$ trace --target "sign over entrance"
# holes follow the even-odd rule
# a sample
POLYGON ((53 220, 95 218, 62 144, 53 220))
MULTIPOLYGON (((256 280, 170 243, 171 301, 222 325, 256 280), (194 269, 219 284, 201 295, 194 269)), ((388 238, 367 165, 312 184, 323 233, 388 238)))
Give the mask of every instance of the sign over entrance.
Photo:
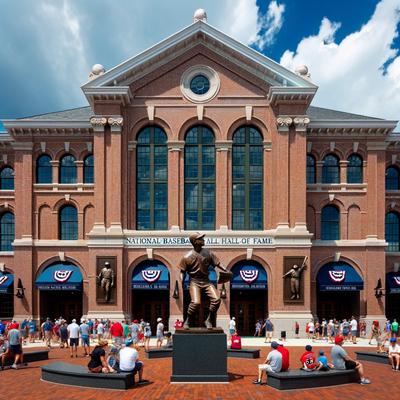
MULTIPOLYGON (((274 244, 273 238, 268 236, 209 236, 205 235, 205 246, 210 247, 261 247, 270 246, 274 244)), ((188 237, 182 237, 146 236, 136 236, 134 237, 128 237, 124 239, 124 245, 128 247, 168 247, 172 246, 177 247, 190 247, 191 245, 188 237)))

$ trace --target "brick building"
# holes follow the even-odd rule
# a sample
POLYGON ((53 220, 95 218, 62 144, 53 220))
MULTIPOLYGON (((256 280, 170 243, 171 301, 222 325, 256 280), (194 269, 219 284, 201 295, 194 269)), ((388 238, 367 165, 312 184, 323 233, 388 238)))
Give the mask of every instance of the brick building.
MULTIPOLYGON (((230 315, 235 315, 240 333, 252 333, 256 319, 269 315, 277 329, 292 332, 295 319, 303 325, 312 317, 341 318, 355 316, 371 320, 400 316, 400 203, 400 175, 395 122, 310 106, 317 88, 309 79, 306 66, 293 72, 210 26, 200 12, 193 24, 107 72, 99 64, 93 68, 89 82, 81 86, 90 106, 3 122, 7 131, 0 135, 0 318, 32 316, 39 319, 58 316, 75 317, 144 318, 153 322, 159 315, 171 323, 180 316, 188 298, 187 283, 180 287, 177 263, 190 247, 186 237, 193 231, 206 232, 207 245, 235 275, 231 285, 218 286, 223 298, 217 322, 226 328, 230 315), (96 278, 105 261, 109 261, 116 275, 112 298, 106 303, 96 278), (299 298, 292 296, 289 279, 281 278, 289 269, 305 260, 308 267, 302 273, 299 298)), ((210 279, 216 281, 215 272, 210 270, 210 279)))

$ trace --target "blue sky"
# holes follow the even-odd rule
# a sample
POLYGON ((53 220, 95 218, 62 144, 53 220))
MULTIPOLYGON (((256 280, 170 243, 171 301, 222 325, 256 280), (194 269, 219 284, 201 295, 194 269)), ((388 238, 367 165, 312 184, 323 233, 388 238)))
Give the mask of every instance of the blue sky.
POLYGON ((391 119, 400 119, 400 41, 398 36, 400 0, 337 0, 333 1, 303 0, 204 0, 200 1, 184 0, 95 0, 0 0, 0 119, 15 118, 87 105, 79 87, 87 80, 91 65, 101 63, 108 69, 154 44, 191 23, 194 10, 200 7, 206 9, 209 23, 246 44, 258 49, 271 58, 292 70, 298 65, 305 64, 309 67, 312 81, 319 86, 313 105, 391 119))

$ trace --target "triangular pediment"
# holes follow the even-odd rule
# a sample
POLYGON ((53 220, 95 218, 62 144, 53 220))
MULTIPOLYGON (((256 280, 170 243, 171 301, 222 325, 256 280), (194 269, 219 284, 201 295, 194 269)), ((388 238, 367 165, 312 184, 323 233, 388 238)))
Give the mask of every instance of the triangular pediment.
POLYGON ((206 23, 202 21, 197 21, 139 54, 127 60, 82 86, 84 93, 96 91, 113 87, 116 92, 118 87, 127 87, 137 80, 154 71, 200 44, 205 45, 209 51, 213 51, 221 57, 225 57, 233 62, 240 68, 262 80, 270 86, 277 87, 312 89, 318 89, 315 85, 253 49, 241 43, 206 23))

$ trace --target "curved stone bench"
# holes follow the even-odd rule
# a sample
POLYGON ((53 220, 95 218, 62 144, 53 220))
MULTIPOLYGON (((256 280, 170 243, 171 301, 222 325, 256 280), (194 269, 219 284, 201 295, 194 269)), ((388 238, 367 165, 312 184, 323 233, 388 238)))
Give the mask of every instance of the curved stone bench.
MULTIPOLYGON (((49 350, 39 350, 35 351, 23 352, 23 362, 25 363, 29 363, 39 361, 48 360, 49 358, 49 350)), ((5 366, 10 366, 13 364, 14 360, 14 356, 12 355, 11 357, 7 357, 5 360, 5 366)))
POLYGON ((275 388, 279 390, 284 390, 299 389, 320 387, 327 386, 333 386, 343 384, 358 382, 359 378, 357 372, 354 370, 340 370, 320 371, 306 372, 308 371, 298 370, 288 370, 290 371, 276 373, 268 372, 267 385, 275 388))
POLYGON ((158 349, 151 349, 147 351, 146 352, 146 357, 147 359, 160 358, 165 358, 172 357, 173 349, 171 348, 166 349, 164 348, 160 348, 158 349))
POLYGON ((358 360, 373 362, 383 364, 390 364, 389 359, 387 354, 372 352, 363 352, 355 351, 357 359, 358 360))
POLYGON ((228 348, 227 352, 227 356, 231 358, 244 358, 255 359, 260 358, 260 349, 244 349, 246 348, 238 349, 232 349, 228 348))
POLYGON ((55 362, 41 367, 42 371, 42 380, 44 381, 61 384, 86 387, 112 389, 126 390, 134 386, 135 382, 134 377, 134 373, 112 373, 106 374, 89 372, 87 368, 84 366, 62 362, 55 362))

